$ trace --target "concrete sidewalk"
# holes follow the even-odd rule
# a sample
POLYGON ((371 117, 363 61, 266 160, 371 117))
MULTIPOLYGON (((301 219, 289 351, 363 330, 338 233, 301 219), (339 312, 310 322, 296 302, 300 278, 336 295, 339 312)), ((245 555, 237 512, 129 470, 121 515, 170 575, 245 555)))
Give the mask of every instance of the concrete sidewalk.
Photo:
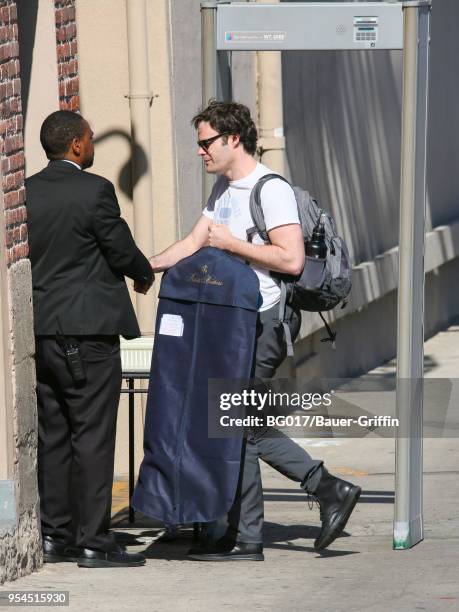
MULTIPOLYGON (((440 611, 459 610, 459 438, 426 439, 424 447, 424 506, 425 540, 409 551, 392 551, 392 531, 394 488, 394 440, 386 438, 300 440, 313 455, 324 459, 330 470, 362 486, 363 494, 349 522, 345 533, 320 555, 314 552, 312 543, 320 528, 318 508, 309 508, 304 494, 298 487, 267 466, 263 466, 263 482, 265 490, 265 563, 202 563, 185 560, 185 553, 191 542, 191 533, 183 531, 181 539, 169 543, 158 540, 161 529, 147 523, 134 529, 114 528, 132 551, 144 551, 148 558, 147 566, 141 568, 100 570, 80 569, 73 564, 47 565, 35 574, 4 585, 0 590, 21 590, 70 591, 70 610, 194 611, 245 609, 249 610, 384 611, 402 612, 415 610, 440 611)), ((459 326, 453 326, 426 342, 426 376, 433 378, 459 378, 459 326)), ((393 375, 393 364, 388 364, 374 372, 393 375)))

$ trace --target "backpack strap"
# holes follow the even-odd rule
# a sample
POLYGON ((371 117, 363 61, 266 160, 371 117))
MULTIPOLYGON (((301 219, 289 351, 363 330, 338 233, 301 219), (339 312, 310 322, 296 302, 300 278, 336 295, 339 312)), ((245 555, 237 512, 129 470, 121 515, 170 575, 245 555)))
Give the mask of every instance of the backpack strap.
POLYGON ((251 237, 253 238, 254 230, 259 234, 261 238, 265 243, 269 243, 269 239, 261 205, 261 190, 267 181, 274 179, 279 179, 289 184, 290 184, 285 178, 278 174, 270 173, 260 178, 252 189, 250 196, 250 213, 255 227, 247 229, 247 234, 249 242, 253 241, 249 237, 249 232, 251 233, 251 237))
POLYGON ((290 329, 285 319, 286 304, 287 298, 287 287, 284 281, 282 279, 280 282, 280 289, 279 314, 279 322, 282 324, 284 331, 287 348, 287 357, 293 357, 294 355, 293 346, 290 329))
MULTIPOLYGON (((265 243, 270 243, 269 237, 267 231, 261 204, 261 190, 267 181, 275 179, 279 179, 289 184, 289 183, 282 175, 271 173, 260 178, 255 185, 251 192, 250 199, 250 212, 254 225, 246 231, 248 241, 252 243, 253 237, 257 232, 265 243)), ((279 321, 283 328, 287 347, 287 354, 289 358, 294 356, 293 346, 290 329, 285 319, 287 299, 287 285, 281 278, 280 281, 279 321)))
POLYGON ((328 337, 322 338, 321 341, 322 343, 327 342, 331 342, 332 349, 336 349, 335 341, 337 333, 338 332, 333 332, 328 324, 321 311, 318 312, 318 313, 322 320, 326 328, 328 335, 328 337))

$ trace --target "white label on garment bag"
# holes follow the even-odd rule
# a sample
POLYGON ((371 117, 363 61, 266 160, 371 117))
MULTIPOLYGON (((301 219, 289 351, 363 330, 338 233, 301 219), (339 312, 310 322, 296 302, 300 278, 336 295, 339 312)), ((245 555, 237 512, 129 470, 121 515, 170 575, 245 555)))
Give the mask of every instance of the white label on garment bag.
POLYGON ((183 318, 179 315, 163 314, 161 320, 159 334, 179 337, 183 336, 184 327, 183 318))

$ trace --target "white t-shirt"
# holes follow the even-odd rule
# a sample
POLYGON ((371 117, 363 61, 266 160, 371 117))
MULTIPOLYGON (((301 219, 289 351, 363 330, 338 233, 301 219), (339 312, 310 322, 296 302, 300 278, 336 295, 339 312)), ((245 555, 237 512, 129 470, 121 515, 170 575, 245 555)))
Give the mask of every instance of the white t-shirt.
MULTIPOLYGON (((250 192, 260 178, 274 171, 257 162, 256 168, 247 176, 239 180, 229 181, 225 176, 219 176, 214 186, 203 214, 216 223, 227 225, 234 236, 242 240, 247 240, 247 230, 254 226, 250 211, 250 192), (214 202, 213 211, 209 211, 209 203, 211 207, 214 202)), ((286 224, 299 224, 299 220, 296 201, 293 191, 289 184, 279 179, 272 179, 265 184, 261 191, 261 203, 267 230, 286 224)), ((270 275, 269 270, 252 265, 251 266, 259 278, 262 300, 260 311, 268 310, 280 300, 280 290, 278 284, 270 275)), ((251 241, 255 244, 264 244, 257 232, 251 241)))

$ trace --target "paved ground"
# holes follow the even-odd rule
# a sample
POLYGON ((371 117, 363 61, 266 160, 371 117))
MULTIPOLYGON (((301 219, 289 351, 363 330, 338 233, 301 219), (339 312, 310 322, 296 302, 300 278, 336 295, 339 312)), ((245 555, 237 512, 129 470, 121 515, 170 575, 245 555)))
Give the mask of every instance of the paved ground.
MULTIPOLYGON (((144 550, 149 560, 145 567, 132 569, 94 570, 79 569, 73 564, 48 565, 35 574, 6 585, 2 589, 69 590, 71 610, 97 610, 182 611, 233 610, 290 611, 311 610, 329 612, 342 611, 459 611, 459 438, 425 439, 424 452, 424 505, 425 539, 411 550, 392 551, 392 530, 394 487, 394 442, 388 438, 323 440, 301 440, 312 454, 325 460, 330 470, 361 485, 364 492, 343 536, 321 555, 314 552, 312 543, 318 532, 318 509, 309 509, 304 495, 296 486, 267 467, 263 468, 266 508, 265 563, 200 563, 185 560, 184 554, 191 541, 191 534, 185 531, 176 542, 165 543, 158 539, 161 529, 147 523, 135 529, 115 528, 120 538, 133 550, 144 550)), ((459 371, 459 326, 454 326, 426 342, 427 376, 431 378, 454 378, 459 371)), ((122 505, 124 484, 117 483, 117 504, 122 505)), ((391 376, 394 364, 389 364, 378 371, 391 376)), ((450 403, 453 411, 459 404, 453 397, 450 403)))

